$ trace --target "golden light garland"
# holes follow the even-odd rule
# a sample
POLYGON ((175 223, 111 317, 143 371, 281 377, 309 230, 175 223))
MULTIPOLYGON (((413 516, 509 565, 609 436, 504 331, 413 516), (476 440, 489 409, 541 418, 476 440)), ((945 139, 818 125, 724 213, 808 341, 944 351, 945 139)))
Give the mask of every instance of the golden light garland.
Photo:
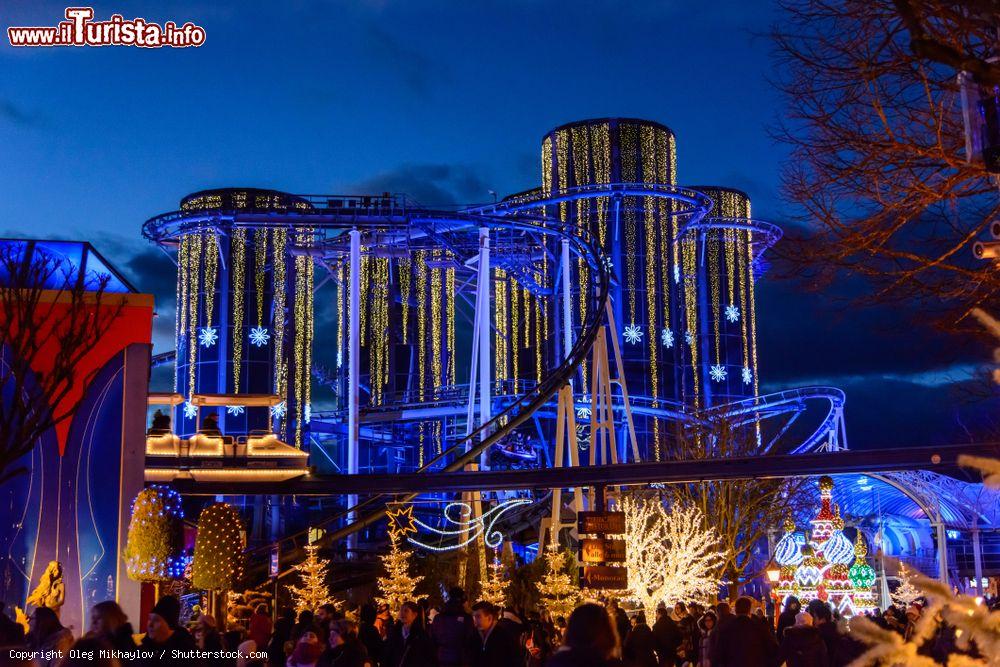
POLYGON ((518 342, 520 339, 520 331, 519 314, 520 310, 519 297, 519 288, 517 282, 510 278, 508 287, 510 296, 510 345, 511 351, 512 373, 511 377, 516 380, 520 377, 519 375, 518 342))
POLYGON ((274 354, 274 372, 276 393, 284 399, 287 379, 286 375, 287 367, 284 360, 285 317, 286 299, 286 260, 287 230, 276 228, 272 230, 272 282, 273 304, 274 354))
POLYGON ((752 259, 753 255, 751 232, 747 231, 748 280, 748 299, 750 322, 750 334, 752 369, 754 393, 755 397, 759 393, 757 358, 756 321, 755 306, 755 277, 753 271, 752 259))
MULTIPOLYGON (((622 205, 624 212, 626 288, 629 307, 628 317, 630 325, 636 326, 637 221, 635 212, 638 199, 634 197, 624 197, 622 205)), ((623 182, 634 182, 638 180, 637 172, 638 168, 637 156, 638 144, 638 127, 631 124, 624 123, 619 126, 620 140, 620 156, 623 182)))
POLYGON ((205 327, 213 327, 215 293, 218 271, 218 264, 219 250, 217 233, 210 232, 205 235, 204 243, 205 247, 204 269, 205 303, 205 327))
POLYGON ((264 317, 264 306, 266 286, 265 284, 266 274, 267 242, 268 232, 266 228, 259 228, 254 233, 255 265, 255 289, 257 312, 257 328, 263 327, 264 317))
POLYGON ((425 396, 424 392, 426 372, 427 326, 426 308, 427 274, 425 251, 417 251, 415 266, 415 280, 417 307, 417 322, 418 374, 417 383, 419 400, 423 401, 425 396))
MULTIPOLYGON (((295 258, 295 283, 293 311, 295 335, 293 350, 295 381, 295 408, 296 412, 295 435, 295 446, 301 448, 303 444, 303 431, 306 414, 306 409, 310 402, 312 330, 313 304, 313 275, 314 267, 311 257, 298 254, 295 258)), ((312 231, 307 229, 296 235, 296 245, 310 247, 313 243, 312 231)))
POLYGON ((196 389, 196 363, 198 347, 197 331, 198 319, 199 287, 202 247, 202 237, 200 233, 193 234, 188 256, 189 289, 188 318, 189 333, 188 338, 188 348, 189 376, 188 399, 194 394, 196 389))
POLYGON ((432 374, 431 381, 435 396, 442 384, 442 336, 443 332, 442 325, 442 270, 436 267, 440 264, 441 251, 436 249, 432 251, 432 257, 435 261, 435 267, 430 272, 431 340, 431 370, 432 374))
MULTIPOLYGON (((557 167, 558 173, 558 185, 560 192, 564 192, 568 187, 568 182, 569 132, 565 130, 556 131, 555 139, 557 167)), ((559 208, 559 218, 563 223, 567 222, 568 208, 568 202, 563 201, 558 204, 559 208)))
POLYGON ((409 320, 412 276, 411 275, 411 262, 409 258, 399 260, 397 268, 398 271, 401 307, 401 319, 402 323, 401 336, 401 340, 403 344, 408 343, 409 331, 409 320))
POLYGON ((721 364, 720 339, 720 328, 721 308, 719 252, 719 241, 717 232, 713 230, 706 233, 705 241, 707 245, 710 296, 712 307, 712 318, 715 358, 715 364, 721 364))
MULTIPOLYGON (((595 183, 609 183, 611 179, 610 127, 608 123, 603 123, 592 128, 592 147, 595 183)), ((602 249, 606 250, 607 238, 607 210, 610 199, 606 197, 599 197, 596 202, 597 220, 597 230, 599 242, 602 249)))
POLYGON ((336 290, 337 308, 337 368, 342 366, 344 350, 344 334, 347 324, 345 321, 345 303, 347 288, 345 273, 345 267, 343 263, 338 263, 337 268, 336 290))
POLYGON ((243 330, 246 269, 246 228, 238 227, 231 230, 231 260, 233 272, 232 277, 232 303, 233 325, 232 346, 233 392, 238 394, 240 390, 241 368, 243 349, 243 330))
MULTIPOLYGON (((498 396, 503 393, 504 382, 508 377, 508 342, 507 287, 506 272, 501 269, 494 269, 494 320, 495 338, 494 357, 495 365, 495 392, 498 396)), ((489 332, 482 332, 482 335, 489 335, 489 332)))
POLYGON ((685 338, 685 344, 687 348, 692 370, 693 393, 694 393, 692 404, 696 408, 700 407, 700 379, 698 347, 697 288, 695 272, 696 272, 697 253, 695 241, 689 237, 681 241, 682 267, 682 277, 684 289, 685 324, 686 333, 685 338))
MULTIPOLYGON (((179 363, 184 345, 183 341, 187 331, 188 299, 189 284, 188 255, 190 251, 190 236, 186 235, 181 238, 178 250, 178 257, 177 261, 178 273, 177 296, 175 302, 175 310, 176 354, 179 363)), ((174 391, 179 392, 179 373, 175 373, 174 386, 174 391)))
MULTIPOLYGON (((447 324, 447 349, 449 354, 448 367, 448 384, 454 386, 456 382, 456 373, 457 369, 456 358, 456 295, 455 268, 447 268, 445 280, 446 284, 447 310, 446 314, 447 324)), ((453 254, 448 252, 449 258, 454 258, 453 254)))
MULTIPOLYGON (((747 246, 743 232, 739 232, 738 237, 739 246, 736 253, 737 259, 738 289, 740 303, 744 310, 744 314, 750 311, 746 308, 747 300, 746 277, 747 264, 746 260, 747 254, 746 250, 747 246)), ((743 360, 743 366, 746 368, 751 368, 750 359, 750 349, 748 343, 748 322, 749 318, 744 316, 740 318, 743 360)))
POLYGON ((550 137, 546 137, 543 141, 541 151, 542 173, 542 193, 546 196, 551 195, 552 185, 552 141, 550 137))
MULTIPOLYGON (((658 407, 659 377, 658 350, 661 340, 657 334, 657 269, 662 269, 658 260, 658 243, 655 213, 655 200, 651 197, 643 197, 645 263, 645 276, 647 341, 649 356, 650 393, 653 407, 658 407)), ((646 183, 655 182, 657 157, 654 128, 642 125, 640 133, 642 156, 642 181, 646 183)), ((658 451, 658 441, 654 436, 654 451, 658 451)))
POLYGON ((241 517, 234 506, 223 503, 216 503, 203 509, 199 517, 192 566, 192 586, 204 590, 233 590, 241 581, 244 569, 244 529, 241 517))
POLYGON ((389 328, 389 293, 390 287, 389 258, 371 258, 372 268, 372 281, 370 313, 371 342, 369 348, 369 386, 372 405, 382 404, 384 397, 384 390, 388 382, 389 328))

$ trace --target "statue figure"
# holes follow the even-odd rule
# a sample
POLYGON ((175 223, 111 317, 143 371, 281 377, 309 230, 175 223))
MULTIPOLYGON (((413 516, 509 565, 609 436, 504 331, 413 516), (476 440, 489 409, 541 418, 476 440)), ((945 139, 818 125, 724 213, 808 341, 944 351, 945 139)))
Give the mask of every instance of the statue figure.
POLYGON ((62 580, 63 570, 61 564, 57 561, 50 561, 44 572, 38 585, 27 599, 26 603, 38 607, 46 607, 54 611, 58 615, 61 607, 65 600, 65 586, 62 580))

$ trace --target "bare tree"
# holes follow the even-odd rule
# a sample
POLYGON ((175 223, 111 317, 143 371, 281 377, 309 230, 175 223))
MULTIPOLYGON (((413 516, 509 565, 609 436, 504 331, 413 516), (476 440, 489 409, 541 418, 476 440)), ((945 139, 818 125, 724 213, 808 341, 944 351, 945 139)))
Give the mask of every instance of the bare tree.
MULTIPOLYGON (((804 479, 748 479, 696 482, 665 485, 665 495, 673 506, 696 507, 705 519, 707 529, 717 540, 716 547, 722 554, 720 569, 729 583, 730 597, 736 598, 738 583, 758 576, 766 564, 769 554, 762 558, 754 558, 755 552, 767 537, 769 529, 777 528, 788 517, 801 512, 807 501, 804 479)), ((744 457, 760 455, 755 423, 733 427, 726 419, 699 427, 687 427, 675 437, 671 456, 679 460, 744 457)))
POLYGON ((843 268, 864 276, 874 284, 868 297, 886 300, 914 300, 919 304, 945 306, 937 315, 938 324, 953 328, 966 325, 965 317, 974 306, 995 310, 1000 274, 991 265, 973 260, 970 245, 1000 213, 1000 197, 983 164, 966 159, 964 126, 955 68, 973 71, 985 81, 1000 80, 991 58, 995 43, 996 2, 942 3, 919 0, 790 0, 783 4, 787 20, 772 31, 777 44, 778 84, 787 101, 776 136, 791 147, 791 156, 781 182, 784 196, 800 208, 804 225, 777 252, 792 268, 821 288, 843 268))
POLYGON ((27 466, 15 464, 52 428, 70 418, 79 407, 83 394, 73 392, 88 383, 96 372, 82 373, 79 365, 119 317, 124 306, 125 295, 113 297, 105 292, 112 277, 105 274, 85 274, 83 268, 38 249, 28 253, 28 243, 9 242, 0 247, 0 483, 26 472, 27 466))

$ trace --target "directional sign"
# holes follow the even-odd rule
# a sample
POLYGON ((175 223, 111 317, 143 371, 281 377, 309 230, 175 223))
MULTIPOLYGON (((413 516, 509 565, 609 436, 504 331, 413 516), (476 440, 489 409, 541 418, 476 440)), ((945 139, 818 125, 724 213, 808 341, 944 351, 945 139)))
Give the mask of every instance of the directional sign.
POLYGON ((624 512, 585 512, 578 513, 578 532, 586 534, 621 534, 625 533, 625 516, 624 512))
POLYGON ((599 566, 585 566, 581 568, 580 577, 581 586, 585 588, 598 589, 614 589, 619 590, 628 588, 627 569, 621 567, 599 566))
POLYGON ((584 538, 580 540, 580 552, 582 562, 590 564, 613 563, 626 562, 626 541, 618 539, 584 538))

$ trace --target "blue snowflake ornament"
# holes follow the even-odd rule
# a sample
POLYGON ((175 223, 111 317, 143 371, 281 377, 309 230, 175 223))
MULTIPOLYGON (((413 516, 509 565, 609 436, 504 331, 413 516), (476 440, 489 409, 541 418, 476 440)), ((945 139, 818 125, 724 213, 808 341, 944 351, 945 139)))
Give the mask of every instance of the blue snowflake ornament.
POLYGON ((198 336, 200 345, 207 347, 213 346, 218 340, 218 333, 216 327, 204 327, 199 330, 198 336))
POLYGON ((637 344, 641 342, 643 335, 640 327, 636 325, 628 325, 625 329, 623 334, 625 341, 631 344, 637 344))
POLYGON ((721 382, 726 379, 728 374, 726 368, 722 365, 712 365, 710 371, 710 376, 713 381, 717 382, 721 382))
POLYGON ((249 337, 251 344, 258 347, 262 347, 268 344, 270 337, 267 327, 255 327, 251 329, 249 337))

